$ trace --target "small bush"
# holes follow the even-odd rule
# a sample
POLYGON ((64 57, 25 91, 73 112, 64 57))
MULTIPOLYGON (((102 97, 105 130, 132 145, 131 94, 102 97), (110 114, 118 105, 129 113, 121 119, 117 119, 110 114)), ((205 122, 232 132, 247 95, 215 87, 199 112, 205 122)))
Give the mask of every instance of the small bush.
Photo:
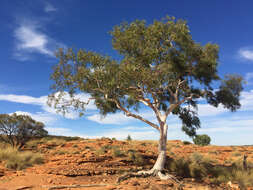
POLYGON ((185 145, 188 145, 193 144, 191 142, 187 141, 183 141, 184 146, 185 145))
POLYGON ((38 148, 36 147, 40 144, 43 144, 43 140, 41 139, 33 139, 35 140, 31 140, 26 143, 25 147, 30 148, 38 148))
POLYGON ((127 155, 128 153, 128 158, 132 161, 133 161, 134 164, 139 165, 143 165, 144 160, 143 159, 142 155, 138 153, 134 150, 130 149, 129 151, 128 149, 127 155))
POLYGON ((130 135, 128 135, 126 140, 128 141, 132 141, 132 139, 130 135))
MULTIPOLYGON (((242 159, 236 161, 230 166, 221 166, 216 164, 214 160, 210 159, 209 157, 205 157, 197 153, 195 153, 186 159, 182 158, 174 159, 170 158, 166 164, 166 168, 171 172, 172 172, 179 176, 184 177, 188 177, 195 178, 201 180, 208 178, 212 184, 217 184, 226 183, 230 181, 239 183, 241 189, 245 189, 249 187, 253 186, 253 168, 249 168, 247 171, 243 170, 242 163, 242 159)), ((250 164, 252 163, 247 163, 250 164)))
POLYGON ((111 146, 109 145, 104 145, 106 146, 102 146, 100 149, 96 150, 95 154, 99 156, 100 155, 101 155, 105 154, 108 150, 110 148, 107 148, 111 146))
POLYGON ((2 161, 4 162, 6 167, 10 169, 19 170, 26 169, 24 168, 30 167, 35 164, 42 164, 44 161, 43 157, 39 154, 38 153, 26 152, 20 152, 16 149, 10 148, 6 148, 8 149, 2 150, 0 152, 0 161, 2 161))
POLYGON ((210 144, 211 140, 211 138, 207 135, 203 134, 205 135, 196 135, 194 139, 193 137, 193 140, 194 144, 202 146, 206 146, 210 144))
POLYGON ((56 151, 52 154, 55 155, 64 155, 70 152, 66 151, 67 150, 59 150, 57 151, 56 151))
POLYGON ((232 178, 234 182, 235 181, 239 183, 241 189, 246 189, 246 187, 252 187, 253 185, 253 170, 246 171, 240 170, 233 170, 232 174, 232 178))
POLYGON ((62 145, 66 143, 66 140, 58 138, 54 138, 52 139, 47 141, 46 144, 56 146, 62 145))
POLYGON ((123 156, 123 154, 118 147, 113 147, 112 151, 113 150, 113 152, 112 152, 114 157, 119 157, 123 156))
POLYGON ((114 138, 113 136, 112 140, 116 140, 115 136, 114 138))
POLYGON ((237 157, 242 156, 242 154, 238 152, 236 152, 232 154, 232 156, 237 157))

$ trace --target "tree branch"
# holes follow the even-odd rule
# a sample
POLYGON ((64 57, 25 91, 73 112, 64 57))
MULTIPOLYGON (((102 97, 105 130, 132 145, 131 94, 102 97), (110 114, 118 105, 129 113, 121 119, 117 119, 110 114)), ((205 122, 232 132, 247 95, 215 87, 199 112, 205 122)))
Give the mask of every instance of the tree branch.
POLYGON ((116 104, 118 108, 125 112, 126 116, 131 117, 133 117, 142 121, 146 123, 152 127, 158 130, 159 131, 160 131, 159 126, 158 126, 155 124, 151 122, 146 119, 145 119, 142 117, 136 114, 134 114, 128 110, 121 106, 121 104, 116 100, 112 99, 116 104))
POLYGON ((184 103, 184 102, 192 99, 194 94, 189 95, 191 96, 186 97, 180 101, 179 101, 176 103, 171 105, 169 109, 166 111, 165 115, 166 119, 167 117, 170 113, 172 111, 178 106, 184 103))

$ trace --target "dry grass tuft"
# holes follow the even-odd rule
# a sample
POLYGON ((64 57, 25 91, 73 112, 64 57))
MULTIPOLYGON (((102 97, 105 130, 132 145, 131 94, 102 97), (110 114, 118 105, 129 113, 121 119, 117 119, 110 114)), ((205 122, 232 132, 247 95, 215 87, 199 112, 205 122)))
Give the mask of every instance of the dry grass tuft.
POLYGON ((11 148, 8 148, 0 150, 0 161, 3 161, 5 164, 6 168, 17 170, 21 170, 31 166, 35 164, 40 164, 44 163, 44 159, 43 158, 39 153, 25 152, 20 152, 16 149, 11 148))

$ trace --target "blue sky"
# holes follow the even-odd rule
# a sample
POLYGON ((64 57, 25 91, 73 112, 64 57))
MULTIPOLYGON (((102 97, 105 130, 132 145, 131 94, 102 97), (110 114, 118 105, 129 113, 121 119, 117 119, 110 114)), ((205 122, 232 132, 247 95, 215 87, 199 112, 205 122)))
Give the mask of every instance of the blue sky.
MULTIPOLYGON (((155 19, 159 20, 167 15, 187 20, 194 40, 203 44, 209 42, 216 43, 220 46, 219 73, 223 75, 230 73, 237 73, 242 75, 247 82, 241 97, 242 108, 235 113, 231 113, 222 107, 214 108, 205 104, 199 105, 199 115, 201 119, 202 127, 197 133, 202 134, 208 134, 212 139, 212 144, 221 145, 232 145, 253 144, 253 30, 252 24, 253 12, 253 1, 249 0, 240 1, 200 0, 191 1, 187 0, 174 0, 168 1, 164 0, 150 1, 138 0, 119 1, 113 0, 77 0, 73 1, 65 0, 39 0, 35 1, 23 0, 15 0, 9 1, 5 0, 0 2, 0 41, 1 72, 0 79, 0 113, 17 113, 30 115, 35 119, 45 123, 48 131, 52 134, 79 136, 92 138, 105 136, 125 139, 129 133, 133 139, 158 139, 159 134, 149 126, 130 118, 125 117, 121 112, 104 118, 100 117, 94 105, 89 106, 85 115, 81 119, 76 112, 70 112, 64 117, 46 105, 47 96, 50 92, 49 88, 52 83, 49 78, 53 67, 58 61, 53 54, 58 47, 84 48, 117 58, 116 52, 111 48, 111 38, 108 33, 113 26, 125 21, 131 22, 137 19, 145 19, 149 24, 155 19)), ((169 127, 168 139, 191 140, 181 131, 179 119, 169 116, 168 123, 169 127)), ((151 120, 155 119, 153 113, 143 108, 142 115, 151 120)), ((88 95, 82 94, 83 99, 88 98, 88 95)))

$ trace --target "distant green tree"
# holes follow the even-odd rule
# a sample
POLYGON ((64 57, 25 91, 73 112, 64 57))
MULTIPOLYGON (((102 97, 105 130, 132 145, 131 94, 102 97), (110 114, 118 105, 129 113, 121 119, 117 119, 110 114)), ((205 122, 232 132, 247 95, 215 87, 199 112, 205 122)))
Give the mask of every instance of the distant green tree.
POLYGON ((205 146, 209 145, 211 141, 211 139, 208 135, 204 134, 202 135, 196 135, 193 139, 194 144, 198 145, 205 146))
POLYGON ((14 114, 10 115, 6 114, 0 114, 0 141, 2 141, 9 144, 13 147, 15 147, 19 149, 23 147, 30 139, 37 137, 43 137, 47 135, 48 135, 48 133, 44 128, 44 124, 40 122, 38 122, 34 120, 29 116, 25 115, 20 115, 14 114))
POLYGON ((126 140, 129 141, 133 140, 132 139, 130 135, 128 135, 126 140))
POLYGON ((143 173, 154 174, 158 174, 161 178, 166 179, 161 172, 164 168, 166 157, 167 132, 168 128, 167 121, 168 116, 172 114, 178 116, 182 122, 182 128, 185 133, 193 138, 196 134, 196 129, 200 128, 200 122, 197 113, 198 98, 206 99, 206 102, 216 107, 220 104, 232 111, 236 111, 240 107, 239 98, 242 87, 242 77, 235 75, 227 75, 224 80, 217 73, 219 45, 209 43, 202 45, 193 40, 188 26, 185 21, 176 19, 172 17, 167 17, 160 21, 155 21, 149 25, 144 21, 137 20, 131 23, 123 23, 119 26, 115 26, 111 32, 113 48, 120 54, 119 59, 115 59, 82 49, 76 51, 70 48, 66 50, 59 49, 57 56, 59 63, 55 67, 51 79, 55 81, 54 85, 52 86, 53 92, 49 97, 48 105, 53 105, 59 111, 66 112, 69 108, 73 109, 73 106, 82 113, 89 102, 93 100, 102 115, 121 111, 128 117, 132 117, 143 122, 157 130, 160 134, 160 138, 158 148, 159 155, 154 167, 149 171, 143 173), (157 124, 137 113, 141 105, 146 107, 153 111, 157 120, 157 124), (81 93, 87 93, 91 96, 87 102, 82 101, 77 95, 81 93), (66 99, 66 94, 69 95, 66 99), (218 87, 220 81, 220 87, 218 87))

